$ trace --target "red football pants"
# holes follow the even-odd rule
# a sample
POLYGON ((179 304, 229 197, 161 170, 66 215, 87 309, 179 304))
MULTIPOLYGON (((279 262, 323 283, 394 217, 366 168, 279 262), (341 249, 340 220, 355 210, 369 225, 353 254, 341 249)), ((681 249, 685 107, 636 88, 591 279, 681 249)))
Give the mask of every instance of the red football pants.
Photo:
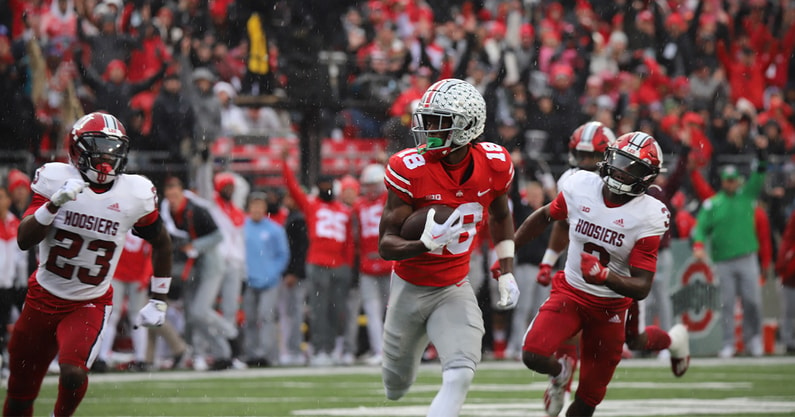
POLYGON ((626 308, 598 308, 581 304, 564 293, 553 288, 549 298, 540 308, 538 314, 531 324, 524 341, 523 350, 544 356, 551 356, 563 342, 582 330, 580 346, 580 371, 579 384, 576 395, 587 404, 594 407, 603 400, 607 387, 620 360, 625 337, 625 328, 626 308))
POLYGON ((8 383, 8 397, 20 400, 32 400, 36 398, 51 361, 58 355, 59 363, 74 365, 88 370, 99 352, 100 342, 99 336, 112 306, 86 302, 86 306, 68 312, 52 314, 43 312, 29 307, 24 307, 15 325, 8 348, 10 377, 8 383))

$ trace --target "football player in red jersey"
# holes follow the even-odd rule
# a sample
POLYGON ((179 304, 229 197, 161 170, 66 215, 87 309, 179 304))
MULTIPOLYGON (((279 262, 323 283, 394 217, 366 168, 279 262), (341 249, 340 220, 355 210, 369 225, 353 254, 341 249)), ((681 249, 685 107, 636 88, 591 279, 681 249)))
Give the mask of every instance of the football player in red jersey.
POLYGON ((387 193, 384 184, 385 167, 381 164, 374 163, 366 166, 360 175, 361 195, 354 205, 353 210, 357 233, 357 244, 360 276, 359 287, 361 293, 362 307, 367 317, 367 328, 372 355, 366 362, 371 365, 380 365, 382 360, 383 330, 384 313, 388 298, 390 282, 389 278, 393 262, 385 260, 378 254, 379 225, 387 197, 387 193))
POLYGON ((37 170, 31 188, 35 195, 19 226, 18 241, 20 248, 27 250, 38 244, 41 263, 29 280, 29 292, 9 345, 10 375, 3 412, 4 416, 32 416, 34 403, 49 364, 57 354, 60 367, 59 387, 53 415, 68 416, 73 414, 87 391, 89 369, 99 353, 103 329, 108 319, 112 302, 111 282, 129 229, 151 243, 153 272, 150 289, 151 298, 139 313, 134 324, 149 327, 161 326, 164 321, 167 307, 165 301, 171 282, 171 241, 156 208, 156 189, 146 177, 124 174, 129 142, 124 127, 113 115, 92 112, 78 120, 70 132, 69 163, 47 163, 37 170))
POLYGON ((531 370, 552 376, 546 401, 563 403, 563 392, 573 376, 573 361, 570 357, 554 358, 553 353, 566 340, 582 330, 580 383, 574 401, 567 411, 568 416, 590 416, 604 397, 609 382, 621 357, 624 342, 626 313, 633 299, 643 299, 649 294, 656 268, 657 252, 661 238, 667 229, 670 216, 664 204, 644 192, 658 174, 662 163, 662 153, 655 139, 643 132, 633 132, 622 136, 606 152, 598 174, 584 170, 578 171, 566 180, 555 200, 532 214, 522 223, 515 235, 517 246, 538 237, 552 221, 567 219, 569 226, 569 241, 565 271, 555 275, 551 294, 526 332, 523 347, 523 362, 531 370))
POLYGON ((333 187, 333 178, 329 176, 320 176, 316 182, 318 195, 309 196, 302 190, 287 161, 288 151, 283 152, 282 170, 288 191, 306 219, 309 246, 307 250, 306 265, 308 305, 310 306, 310 319, 312 324, 309 339, 313 354, 309 361, 311 366, 328 366, 334 364, 333 354, 337 337, 344 334, 347 321, 347 300, 352 280, 351 263, 353 256, 351 209, 336 198, 333 187))
POLYGON ((395 261, 384 329, 382 376, 387 398, 395 401, 407 393, 415 379, 423 351, 429 341, 437 348, 442 367, 442 386, 430 405, 428 416, 440 417, 457 416, 464 402, 476 368, 481 358, 481 340, 484 333, 482 314, 468 279, 469 260, 478 227, 487 217, 496 252, 504 272, 499 278, 500 299, 498 307, 513 308, 520 294, 512 273, 514 251, 512 218, 508 205, 507 192, 515 173, 509 153, 501 146, 487 142, 472 143, 483 132, 486 110, 485 100, 471 84, 457 79, 444 79, 428 87, 415 111, 412 131, 417 147, 403 150, 390 157, 385 178, 388 195, 379 228, 379 251, 384 259, 395 261), (400 235, 403 222, 417 209, 434 204, 443 204, 456 209, 442 225, 435 222, 435 210, 429 210, 420 240, 407 240, 400 235))

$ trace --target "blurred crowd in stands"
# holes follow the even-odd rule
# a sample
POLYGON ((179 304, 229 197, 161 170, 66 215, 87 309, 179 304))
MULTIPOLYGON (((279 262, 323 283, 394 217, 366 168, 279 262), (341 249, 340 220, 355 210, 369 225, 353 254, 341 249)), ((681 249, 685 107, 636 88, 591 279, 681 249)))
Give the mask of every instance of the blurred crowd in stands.
MULTIPOLYGON (((451 77, 465 79, 477 87, 486 99, 488 114, 484 139, 502 144, 514 154, 520 183, 539 182, 549 199, 556 195, 554 180, 568 165, 568 141, 575 127, 596 119, 620 134, 640 129, 653 135, 661 145, 670 167, 687 147, 688 169, 699 172, 718 190, 720 166, 734 163, 744 175, 750 174, 758 136, 766 137, 769 167, 759 203, 769 217, 772 249, 762 261, 763 272, 770 268, 795 199, 795 111, 795 0, 557 0, 368 0, 11 0, 0 3, 0 153, 0 175, 13 167, 29 175, 40 162, 65 159, 66 132, 80 115, 100 109, 114 114, 126 125, 133 151, 150 155, 138 172, 150 174, 160 189, 167 174, 180 175, 189 187, 196 187, 203 163, 212 167, 211 145, 217 138, 242 136, 291 137, 305 135, 308 120, 321 136, 347 140, 388 139, 387 153, 414 145, 411 135, 411 112, 427 87, 436 80, 451 77)), ((675 237, 686 238, 700 201, 687 183, 675 197, 675 237)))

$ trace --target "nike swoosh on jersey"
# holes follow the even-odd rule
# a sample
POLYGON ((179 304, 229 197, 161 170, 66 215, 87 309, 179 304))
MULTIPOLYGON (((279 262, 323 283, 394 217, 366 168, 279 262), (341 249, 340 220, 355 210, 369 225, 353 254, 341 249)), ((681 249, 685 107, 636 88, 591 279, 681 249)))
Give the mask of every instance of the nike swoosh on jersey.
POLYGON ((481 197, 490 191, 490 187, 489 189, 482 191, 478 191, 477 193, 478 197, 481 197))

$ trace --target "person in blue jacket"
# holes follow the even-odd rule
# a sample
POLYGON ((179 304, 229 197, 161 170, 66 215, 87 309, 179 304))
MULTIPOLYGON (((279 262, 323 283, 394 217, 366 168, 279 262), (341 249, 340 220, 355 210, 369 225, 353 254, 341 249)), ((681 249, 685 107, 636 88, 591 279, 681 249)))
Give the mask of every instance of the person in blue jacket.
POLYGON ((243 303, 245 318, 244 356, 248 365, 254 367, 268 366, 278 360, 277 331, 278 285, 287 266, 290 258, 287 236, 284 227, 267 218, 267 201, 265 193, 254 192, 249 195, 247 211, 248 216, 244 225, 246 253, 247 286, 244 292, 243 303))

